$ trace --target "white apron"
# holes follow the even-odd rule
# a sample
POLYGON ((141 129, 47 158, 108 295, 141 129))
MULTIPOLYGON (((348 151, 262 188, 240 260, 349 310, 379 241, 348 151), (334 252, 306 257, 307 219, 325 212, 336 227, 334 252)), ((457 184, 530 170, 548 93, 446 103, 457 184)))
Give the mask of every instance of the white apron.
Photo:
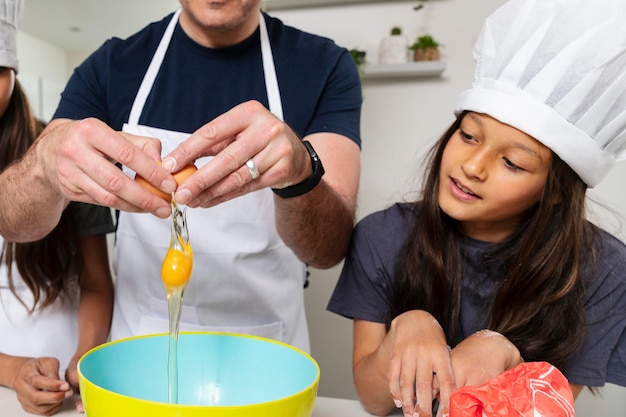
MULTIPOLYGON (((309 343, 303 299, 305 267, 279 237, 275 227, 273 195, 268 188, 238 198, 209 209, 187 209, 187 220, 194 259, 192 276, 184 294, 184 302, 180 331, 223 331, 256 335, 285 342, 309 352, 309 343)), ((120 212, 113 263, 116 276, 116 293, 111 336, 113 340, 141 334, 168 332, 168 315, 165 289, 160 276, 161 265, 169 244, 170 236, 169 219, 159 219, 153 215, 120 212)), ((155 137, 162 141, 163 156, 187 138, 189 134, 139 125, 138 121, 168 47, 181 10, 174 14, 157 49, 133 104, 128 121, 122 130, 138 135, 155 137)), ((282 108, 270 46, 263 16, 260 23, 262 51, 266 86, 271 111, 282 120, 282 108)), ((195 163, 199 167, 209 162, 211 158, 201 158, 195 163)), ((133 172, 125 168, 125 172, 132 176, 133 172)))
MULTIPOLYGON (((77 296, 63 302, 59 298, 51 305, 42 310, 37 310, 30 316, 28 311, 12 293, 8 285, 7 266, 3 262, 0 269, 0 352, 10 355, 32 357, 56 357, 60 362, 61 369, 65 369, 76 350, 78 339, 78 305, 77 296)), ((33 300, 31 291, 21 280, 17 267, 13 263, 12 274, 17 293, 25 302, 28 307, 32 306, 33 300)), ((0 248, 4 240, 0 236, 0 248)))

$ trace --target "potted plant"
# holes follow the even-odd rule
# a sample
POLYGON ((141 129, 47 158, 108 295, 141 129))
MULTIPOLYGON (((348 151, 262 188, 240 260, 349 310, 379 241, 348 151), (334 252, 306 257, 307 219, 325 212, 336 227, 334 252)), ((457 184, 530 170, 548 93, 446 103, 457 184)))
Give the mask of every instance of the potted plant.
POLYGON ((408 41, 402 34, 402 30, 399 26, 395 26, 391 29, 390 34, 382 39, 379 46, 379 64, 403 64, 408 62, 408 41))
POLYGON ((366 62, 366 51, 357 49, 358 48, 353 48, 349 51, 357 66, 359 73, 360 76, 362 76, 364 71, 364 66, 366 62))
POLYGON ((436 41, 435 41, 431 35, 426 34, 418 37, 414 43, 409 47, 413 52, 413 61, 438 61, 440 58, 439 50, 440 44, 436 41))

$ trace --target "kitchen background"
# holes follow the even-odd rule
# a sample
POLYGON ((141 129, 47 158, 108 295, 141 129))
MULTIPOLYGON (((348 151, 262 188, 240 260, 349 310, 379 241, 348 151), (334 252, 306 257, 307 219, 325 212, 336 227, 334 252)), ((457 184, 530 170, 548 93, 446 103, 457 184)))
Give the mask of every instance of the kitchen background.
MULTIPOLYGON (((319 0, 322 5, 301 7, 288 6, 309 4, 309 0, 270 0, 264 3, 270 13, 292 26, 333 39, 341 46, 366 51, 366 59, 372 70, 377 62, 379 42, 396 26, 400 27, 410 43, 421 34, 430 33, 441 45, 440 74, 424 75, 402 66, 384 67, 386 76, 368 75, 367 66, 363 81, 362 148, 362 171, 358 210, 359 219, 396 201, 411 197, 417 188, 422 157, 429 146, 453 120, 452 109, 458 94, 472 83, 474 65, 471 51, 483 21, 503 0, 429 0, 419 12, 412 9, 419 1, 319 0), (403 70, 394 76, 393 70, 403 70)), ((47 121, 57 105, 60 92, 75 66, 110 36, 126 37, 150 22, 161 18, 178 7, 177 0, 27 0, 25 14, 18 40, 20 71, 18 77, 25 87, 39 117, 47 121)), ((310 285, 305 292, 313 355, 321 367, 320 395, 344 398, 356 398, 351 375, 352 321, 327 312, 325 308, 340 270, 339 266, 325 271, 311 270, 310 285)), ((599 186, 591 192, 590 215, 609 230, 625 240, 626 195, 623 191, 623 180, 626 176, 626 164, 622 164, 599 186)), ((608 384, 595 398, 586 389, 577 402, 577 416, 626 416, 626 389, 608 384)))

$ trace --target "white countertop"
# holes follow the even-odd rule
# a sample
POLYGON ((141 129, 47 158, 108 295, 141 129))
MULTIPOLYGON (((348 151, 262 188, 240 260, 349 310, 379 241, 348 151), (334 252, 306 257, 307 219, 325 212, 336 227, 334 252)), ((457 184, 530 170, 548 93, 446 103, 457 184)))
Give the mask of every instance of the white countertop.
MULTIPOLYGON (((353 417, 372 417, 372 415, 366 412, 357 400, 340 399, 327 397, 318 397, 316 401, 312 417, 342 417, 347 415, 353 417)), ((33 417, 33 415, 24 411, 17 399, 15 392, 4 387, 0 387, 0 415, 3 417, 33 417)), ((84 417, 86 416, 75 411, 74 405, 74 401, 71 399, 66 401, 62 410, 54 416, 63 417, 84 417)))

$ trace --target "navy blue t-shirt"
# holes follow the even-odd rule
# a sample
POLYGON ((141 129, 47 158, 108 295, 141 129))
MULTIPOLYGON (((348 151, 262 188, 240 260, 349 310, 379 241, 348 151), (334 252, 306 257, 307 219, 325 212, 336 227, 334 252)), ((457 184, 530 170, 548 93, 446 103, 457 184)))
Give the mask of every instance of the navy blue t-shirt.
MULTIPOLYGON (((328 305, 328 310, 352 319, 358 319, 385 324, 392 301, 397 258, 415 220, 416 211, 403 204, 396 204, 389 208, 369 215, 358 223, 353 234, 352 246, 346 259, 338 282, 328 305)), ((585 340, 577 356, 568 366, 565 375, 571 383, 589 386, 601 386, 608 382, 626 386, 626 245, 606 232, 601 232, 598 246, 601 260, 588 280, 585 306, 587 323, 585 340)), ((467 239, 462 260, 461 340, 485 328, 498 284, 481 260, 490 247, 489 243, 467 239)))
MULTIPOLYGON (((219 49, 206 48, 194 42, 177 24, 168 50, 139 122, 152 127, 190 133, 238 104, 250 100, 256 100, 268 107, 260 49, 260 33, 258 27, 253 35, 238 45, 219 49)), ((360 146, 360 112, 362 99, 359 75, 355 64, 347 49, 338 46, 333 41, 286 26, 279 20, 265 15, 282 101, 285 122, 301 137, 314 133, 329 132, 341 134, 353 140, 360 146)), ((81 119, 94 116, 118 131, 127 121, 133 101, 153 55, 172 16, 151 24, 125 40, 111 38, 76 68, 63 93, 54 118, 81 119)))

